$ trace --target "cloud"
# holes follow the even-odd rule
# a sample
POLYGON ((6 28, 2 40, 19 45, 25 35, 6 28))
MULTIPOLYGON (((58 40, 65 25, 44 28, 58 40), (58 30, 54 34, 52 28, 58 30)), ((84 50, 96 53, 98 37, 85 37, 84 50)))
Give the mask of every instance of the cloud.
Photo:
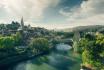
POLYGON ((104 0, 89 0, 87 1, 85 3, 85 1, 81 4, 82 12, 86 13, 87 15, 87 13, 94 14, 104 14, 104 0))
POLYGON ((66 23, 69 24, 69 28, 71 26, 76 26, 91 25, 104 25, 104 20, 103 22, 104 18, 104 0, 90 0, 86 1, 83 1, 81 5, 79 6, 81 7, 75 7, 70 10, 70 12, 65 12, 64 10, 60 10, 60 12, 62 15, 67 17, 67 19, 66 23))
POLYGON ((64 25, 66 27, 64 28, 68 28, 70 27, 66 24, 62 23, 57 24, 59 23, 55 22, 57 23, 52 23, 46 24, 42 22, 42 23, 37 22, 37 23, 34 24, 33 22, 25 22, 26 26, 27 25, 31 24, 33 27, 42 27, 48 29, 63 29, 64 25))
MULTIPOLYGON (((3 11, 6 12, 4 15, 6 14, 6 16, 5 18, 9 17, 7 18, 16 18, 17 19, 22 17, 22 16, 27 20, 35 20, 33 19, 38 20, 44 17, 43 15, 44 11, 47 7, 52 6, 54 7, 55 6, 59 3, 59 0, 0 0, 0 11, 1 9, 5 10, 3 11)), ((1 12, 0 14, 2 14, 1 12)))
MULTIPOLYGON (((65 28, 77 26, 90 25, 97 25, 99 24, 104 25, 104 0, 92 0, 84 1, 81 3, 82 4, 77 6, 75 5, 74 7, 70 8, 63 5, 63 6, 59 6, 61 7, 62 7, 61 11, 58 5, 57 7, 57 5, 63 0, 0 0, 0 22, 4 22, 8 23, 12 21, 13 20, 21 21, 20 20, 20 18, 23 16, 25 20, 25 21, 27 25, 27 22, 33 26, 38 26, 45 27, 49 29, 53 29, 56 28, 60 29, 61 28, 65 28), (52 9, 52 12, 56 9, 59 10, 60 15, 61 13, 60 18, 61 16, 61 14, 64 19, 63 19, 59 19, 63 21, 62 23, 61 21, 60 23, 58 22, 59 20, 56 20, 56 23, 51 21, 48 23, 47 23, 42 22, 42 19, 46 16, 44 15, 49 13, 46 12, 47 9, 51 11, 51 7, 52 8, 56 8, 54 9, 52 9), (65 21, 65 20, 63 20, 66 19, 66 21, 67 22, 63 22, 65 21), (64 6, 65 8, 63 8, 64 6), (71 10, 69 9, 71 8, 71 10)), ((52 15, 54 14, 49 14, 50 16, 54 16, 54 17, 59 18, 59 17, 56 16, 58 14, 52 15)), ((55 13, 59 13, 57 12, 55 11, 55 13)), ((55 19, 53 17, 51 19, 55 19)), ((46 18, 46 20, 50 20, 48 19, 46 18)))

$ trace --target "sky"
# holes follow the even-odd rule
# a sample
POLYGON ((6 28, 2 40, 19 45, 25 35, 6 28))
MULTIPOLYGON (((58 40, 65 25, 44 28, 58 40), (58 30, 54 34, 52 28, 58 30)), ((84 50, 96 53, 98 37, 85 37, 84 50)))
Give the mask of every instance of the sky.
POLYGON ((7 24, 12 22, 10 21, 18 21, 20 22, 22 16, 24 19, 24 21, 26 25, 30 24, 31 26, 38 27, 36 26, 41 27, 43 27, 49 29, 61 29, 74 27, 78 26, 95 25, 104 25, 104 0, 0 0, 0 23, 4 23, 7 24))

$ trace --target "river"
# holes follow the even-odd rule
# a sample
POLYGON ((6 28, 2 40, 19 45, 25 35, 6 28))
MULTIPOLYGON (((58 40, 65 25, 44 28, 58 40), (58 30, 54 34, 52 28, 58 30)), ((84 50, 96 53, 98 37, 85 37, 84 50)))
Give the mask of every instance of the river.
POLYGON ((75 55, 72 51, 70 46, 62 44, 58 44, 57 46, 57 50, 50 53, 50 54, 38 57, 24 62, 19 63, 8 70, 80 70, 80 66, 81 60, 80 55, 75 55), (70 49, 68 49, 69 46, 70 49), (65 47, 65 48, 61 48, 64 47, 65 47), (66 48, 67 47, 67 50, 66 48))

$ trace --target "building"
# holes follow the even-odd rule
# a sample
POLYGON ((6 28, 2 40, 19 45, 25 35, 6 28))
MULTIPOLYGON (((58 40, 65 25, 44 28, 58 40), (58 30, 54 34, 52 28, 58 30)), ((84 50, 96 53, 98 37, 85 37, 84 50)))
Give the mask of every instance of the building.
POLYGON ((18 30, 19 31, 24 30, 24 23, 23 16, 21 19, 20 26, 18 30))

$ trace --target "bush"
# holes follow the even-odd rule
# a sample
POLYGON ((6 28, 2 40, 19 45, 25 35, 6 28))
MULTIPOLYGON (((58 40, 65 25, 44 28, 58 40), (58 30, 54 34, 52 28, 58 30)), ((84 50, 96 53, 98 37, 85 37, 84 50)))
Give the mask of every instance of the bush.
POLYGON ((30 47, 33 49, 35 49, 41 52, 48 51, 49 49, 49 43, 47 39, 43 38, 35 38, 31 40, 29 46, 30 47))

